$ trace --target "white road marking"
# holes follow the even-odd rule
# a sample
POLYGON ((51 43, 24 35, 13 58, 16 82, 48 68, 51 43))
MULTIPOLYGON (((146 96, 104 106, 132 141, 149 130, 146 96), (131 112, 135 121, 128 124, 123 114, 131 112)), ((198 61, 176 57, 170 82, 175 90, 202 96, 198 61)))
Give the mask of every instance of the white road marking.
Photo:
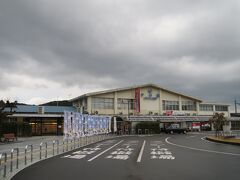
POLYGON ((115 144, 109 148, 100 153, 92 158, 88 160, 89 162, 95 159, 103 154, 108 151, 122 142, 124 141, 122 139, 121 141, 115 144))
POLYGON ((132 153, 134 149, 130 147, 132 146, 130 145, 135 145, 135 141, 134 144, 129 141, 126 143, 122 144, 122 146, 111 153, 112 154, 106 157, 108 159, 122 160, 126 160, 129 159, 129 158, 132 153))
POLYGON ((144 140, 143 144, 140 151, 137 161, 137 162, 141 162, 141 160, 143 153, 146 141, 144 140))
POLYGON ((226 152, 218 151, 216 151, 204 149, 195 148, 181 145, 175 144, 168 141, 168 139, 171 137, 168 137, 165 139, 166 143, 167 143, 171 145, 184 148, 194 150, 200 151, 213 153, 220 154, 229 155, 236 156, 240 156, 240 154, 226 152))
POLYGON ((200 139, 208 143, 215 144, 220 144, 216 142, 208 141, 206 138, 206 136, 205 136, 200 139))
POLYGON ((71 154, 73 155, 67 155, 62 157, 62 158, 66 158, 79 159, 85 158, 86 156, 92 154, 101 149, 102 148, 85 148, 82 150, 76 151, 71 154))
POLYGON ((152 144, 149 146, 153 146, 155 147, 157 145, 157 148, 151 148, 150 157, 151 159, 156 160, 154 159, 167 160, 173 160, 176 158, 172 155, 172 151, 171 153, 167 148, 162 148, 161 145, 154 144, 149 143, 152 144))

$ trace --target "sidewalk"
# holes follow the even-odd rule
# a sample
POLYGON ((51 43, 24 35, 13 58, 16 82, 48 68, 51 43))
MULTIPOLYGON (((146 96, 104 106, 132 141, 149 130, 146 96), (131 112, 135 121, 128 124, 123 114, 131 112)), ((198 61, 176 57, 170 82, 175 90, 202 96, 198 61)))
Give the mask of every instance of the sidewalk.
POLYGON ((63 140, 63 136, 35 136, 31 137, 19 137, 17 141, 11 142, 0 143, 0 153, 7 152, 7 153, 11 151, 11 149, 15 148, 19 148, 19 151, 22 152, 24 151, 26 145, 28 145, 32 144, 34 148, 39 148, 40 143, 43 142, 49 142, 49 143, 53 141, 54 140, 59 140, 61 142, 63 140))
POLYGON ((65 152, 94 143, 96 142, 115 137, 114 135, 101 134, 103 135, 98 135, 86 137, 82 137, 77 139, 71 140, 65 140, 64 142, 63 136, 43 136, 39 137, 19 138, 18 141, 14 142, 5 143, 0 145, 0 156, 3 153, 0 162, 0 179, 8 180, 15 174, 22 169, 32 164, 41 160, 46 159, 65 152), (11 149, 18 148, 19 152, 18 157, 15 149, 11 156, 11 149), (32 151, 30 146, 28 146, 26 153, 25 152, 25 146, 28 145, 32 145, 32 151), (3 152, 8 153, 7 154, 7 159, 5 159, 5 155, 3 152), (40 143, 43 142, 42 146, 40 152, 40 143), (55 143, 52 142, 55 140, 55 143))

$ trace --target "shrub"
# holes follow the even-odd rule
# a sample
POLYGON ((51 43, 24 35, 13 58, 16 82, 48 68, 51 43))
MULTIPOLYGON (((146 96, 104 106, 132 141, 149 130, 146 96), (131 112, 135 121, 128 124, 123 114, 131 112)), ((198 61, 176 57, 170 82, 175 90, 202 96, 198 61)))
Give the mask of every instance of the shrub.
POLYGON ((160 127, 158 122, 141 122, 137 124, 136 127, 136 133, 138 133, 138 129, 141 129, 143 134, 145 134, 145 130, 148 129, 149 131, 149 133, 159 134, 160 132, 160 127))

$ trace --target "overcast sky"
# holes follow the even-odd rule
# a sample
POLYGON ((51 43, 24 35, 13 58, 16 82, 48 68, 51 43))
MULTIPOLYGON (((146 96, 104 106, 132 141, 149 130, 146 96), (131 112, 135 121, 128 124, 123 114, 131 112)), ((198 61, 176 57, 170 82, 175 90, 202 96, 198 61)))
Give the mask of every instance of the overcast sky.
POLYGON ((0 5, 0 99, 8 99, 26 103, 40 103, 49 101, 73 98, 87 92, 145 83, 155 83, 164 87, 208 100, 233 103, 234 99, 240 99, 240 0, 119 0, 41 0, 37 1, 27 0, 1 0, 0 5))

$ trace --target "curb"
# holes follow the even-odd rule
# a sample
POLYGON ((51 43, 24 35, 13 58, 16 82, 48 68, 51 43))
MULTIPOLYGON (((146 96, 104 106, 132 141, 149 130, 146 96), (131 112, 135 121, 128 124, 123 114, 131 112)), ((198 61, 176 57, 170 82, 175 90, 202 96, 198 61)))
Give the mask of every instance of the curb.
POLYGON ((222 140, 219 140, 208 137, 206 137, 206 141, 207 140, 214 142, 226 144, 228 144, 240 146, 240 143, 234 142, 230 142, 222 140))
MULTIPOLYGON (((27 164, 29 165, 23 166, 23 167, 16 170, 9 174, 5 177, 3 177, 3 180, 10 180, 12 178, 21 171, 28 167, 41 161, 43 161, 54 157, 59 156, 63 154, 71 152, 84 147, 100 142, 111 139, 116 139, 114 138, 123 137, 121 136, 113 136, 115 137, 110 137, 107 139, 100 140, 95 142, 92 142, 88 144, 84 144, 83 146, 77 147, 74 149, 74 148, 64 152, 57 154, 53 156, 49 156, 46 158, 40 160, 32 161, 34 162, 27 164)), ((0 175, 0 180, 1 180, 1 173, 0 175)))

